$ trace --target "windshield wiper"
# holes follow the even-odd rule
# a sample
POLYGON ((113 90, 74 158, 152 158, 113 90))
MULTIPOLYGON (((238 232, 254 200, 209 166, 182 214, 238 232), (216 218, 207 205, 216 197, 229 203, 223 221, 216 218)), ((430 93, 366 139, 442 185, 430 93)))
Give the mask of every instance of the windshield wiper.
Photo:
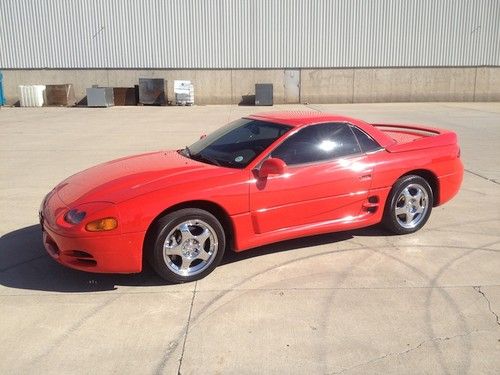
POLYGON ((186 151, 187 156, 191 158, 192 155, 190 150, 188 146, 186 146, 184 150, 185 151, 186 151))
POLYGON ((210 164, 214 164, 218 166, 221 166, 221 163, 217 160, 211 157, 204 154, 199 153, 196 155, 192 155, 192 159, 200 161, 206 161, 210 163, 210 164))

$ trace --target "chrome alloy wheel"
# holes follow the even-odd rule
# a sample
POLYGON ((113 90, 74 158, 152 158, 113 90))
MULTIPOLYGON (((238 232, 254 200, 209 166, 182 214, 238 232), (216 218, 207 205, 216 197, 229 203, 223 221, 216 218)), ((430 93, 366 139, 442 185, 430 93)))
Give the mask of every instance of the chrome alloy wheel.
POLYGON ((410 229, 416 227, 424 218, 429 208, 429 199, 428 194, 425 188, 419 184, 410 184, 403 189, 397 199, 395 207, 395 215, 398 222, 402 227, 410 229))
POLYGON ((165 240, 163 247, 163 255, 165 263, 170 270, 176 274, 182 276, 192 276, 200 273, 207 269, 213 261, 216 255, 218 247, 218 239, 215 231, 210 225, 203 221, 197 219, 182 222, 170 231, 165 240))

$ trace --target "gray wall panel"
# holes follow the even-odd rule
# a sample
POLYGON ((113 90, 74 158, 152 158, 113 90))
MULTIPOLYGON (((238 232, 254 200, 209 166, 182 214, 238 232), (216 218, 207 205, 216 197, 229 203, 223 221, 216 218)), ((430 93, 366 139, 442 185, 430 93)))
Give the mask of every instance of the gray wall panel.
POLYGON ((500 0, 215 0, 25 0, 0 0, 0 68, 246 68, 293 68, 463 66, 500 65, 500 0))

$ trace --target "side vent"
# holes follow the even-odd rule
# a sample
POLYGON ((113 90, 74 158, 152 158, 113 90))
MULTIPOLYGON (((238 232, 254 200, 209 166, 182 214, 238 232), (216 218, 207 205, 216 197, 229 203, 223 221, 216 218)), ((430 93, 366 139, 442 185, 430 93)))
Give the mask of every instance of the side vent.
POLYGON ((374 213, 378 210, 379 206, 379 197, 377 196, 370 196, 363 204, 363 208, 366 212, 373 213, 374 213))

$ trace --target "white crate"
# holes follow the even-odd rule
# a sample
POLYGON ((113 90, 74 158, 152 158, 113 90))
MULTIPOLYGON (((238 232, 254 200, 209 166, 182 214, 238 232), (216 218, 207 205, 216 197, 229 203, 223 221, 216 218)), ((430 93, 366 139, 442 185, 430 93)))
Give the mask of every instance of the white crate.
POLYGON ((174 80, 174 91, 177 105, 190 105, 194 104, 194 87, 190 80, 174 80))
POLYGON ((45 97, 45 93, 46 85, 19 85, 18 88, 20 100, 20 107, 39 107, 43 106, 45 97))

